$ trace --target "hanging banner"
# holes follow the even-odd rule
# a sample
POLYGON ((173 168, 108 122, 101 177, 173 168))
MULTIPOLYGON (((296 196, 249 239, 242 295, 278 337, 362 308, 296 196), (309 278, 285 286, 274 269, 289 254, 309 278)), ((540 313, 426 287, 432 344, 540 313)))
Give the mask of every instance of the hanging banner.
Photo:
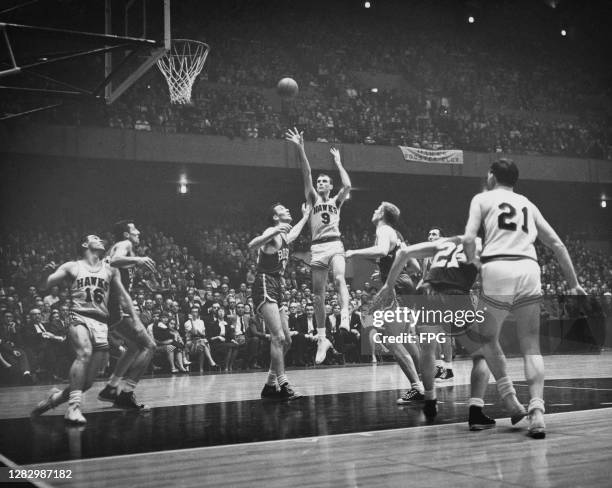
POLYGON ((405 160, 409 161, 431 163, 459 164, 463 164, 463 150, 431 150, 402 146, 398 146, 402 152, 405 160))

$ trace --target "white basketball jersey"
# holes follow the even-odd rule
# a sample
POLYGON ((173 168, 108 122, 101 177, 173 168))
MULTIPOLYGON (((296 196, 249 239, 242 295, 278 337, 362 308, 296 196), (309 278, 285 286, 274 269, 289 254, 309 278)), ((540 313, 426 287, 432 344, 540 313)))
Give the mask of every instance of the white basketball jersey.
POLYGON ((310 217, 311 236, 313 241, 324 238, 340 236, 339 224, 340 216, 340 209, 336 201, 338 196, 331 198, 324 202, 318 194, 310 217))
POLYGON ((97 317, 101 320, 108 318, 108 303, 112 273, 112 269, 106 261, 102 261, 95 267, 91 267, 83 260, 77 261, 78 269, 77 274, 71 286, 72 311, 78 313, 82 313, 87 316, 92 316, 97 317))
POLYGON ((537 259, 534 243, 538 234, 534 217, 536 206, 524 196, 505 189, 494 189, 480 195, 480 203, 484 233, 482 259, 501 258, 514 258, 521 257, 537 259))

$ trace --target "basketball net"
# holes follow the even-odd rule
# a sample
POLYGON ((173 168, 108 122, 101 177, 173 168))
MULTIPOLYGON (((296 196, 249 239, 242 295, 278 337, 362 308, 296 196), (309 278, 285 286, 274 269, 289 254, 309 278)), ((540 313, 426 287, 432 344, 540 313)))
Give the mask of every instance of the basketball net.
POLYGON ((183 39, 172 40, 171 47, 167 53, 157 61, 158 66, 167 81, 169 88, 171 102, 175 104, 187 104, 191 103, 191 95, 194 82, 196 78, 203 68, 209 51, 209 46, 202 42, 183 39))

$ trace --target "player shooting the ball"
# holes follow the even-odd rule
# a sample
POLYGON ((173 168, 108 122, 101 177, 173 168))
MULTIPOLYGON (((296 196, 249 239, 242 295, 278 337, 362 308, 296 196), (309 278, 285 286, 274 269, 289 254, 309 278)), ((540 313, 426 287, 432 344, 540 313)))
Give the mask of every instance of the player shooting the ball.
POLYGON ((306 201, 313 207, 310 219, 311 236, 312 240, 311 249, 311 261, 316 327, 324 329, 326 316, 325 305, 325 296, 329 271, 331 269, 341 308, 341 317, 340 328, 350 331, 348 306, 349 302, 349 295, 345 279, 345 252, 339 228, 341 206, 348 197, 351 189, 351 182, 348 174, 342 164, 339 150, 335 148, 330 149, 336 167, 340 174, 342 186, 334 198, 330 196, 333 189, 333 180, 328 174, 320 174, 316 181, 316 190, 313 186, 311 168, 304 149, 303 133, 294 128, 286 133, 286 139, 296 145, 298 149, 303 178, 306 201))

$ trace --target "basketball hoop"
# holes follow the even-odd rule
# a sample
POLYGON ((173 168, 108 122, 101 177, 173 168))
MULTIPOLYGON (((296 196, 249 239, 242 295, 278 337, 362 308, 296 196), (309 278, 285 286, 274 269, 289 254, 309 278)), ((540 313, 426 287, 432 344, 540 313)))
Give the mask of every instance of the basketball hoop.
POLYGON ((170 50, 162 57, 157 62, 159 68, 167 81, 169 88, 171 103, 180 104, 189 104, 191 101, 191 95, 192 89, 195 79, 199 74, 203 68, 209 51, 209 46, 202 42, 184 39, 172 40, 170 50))

